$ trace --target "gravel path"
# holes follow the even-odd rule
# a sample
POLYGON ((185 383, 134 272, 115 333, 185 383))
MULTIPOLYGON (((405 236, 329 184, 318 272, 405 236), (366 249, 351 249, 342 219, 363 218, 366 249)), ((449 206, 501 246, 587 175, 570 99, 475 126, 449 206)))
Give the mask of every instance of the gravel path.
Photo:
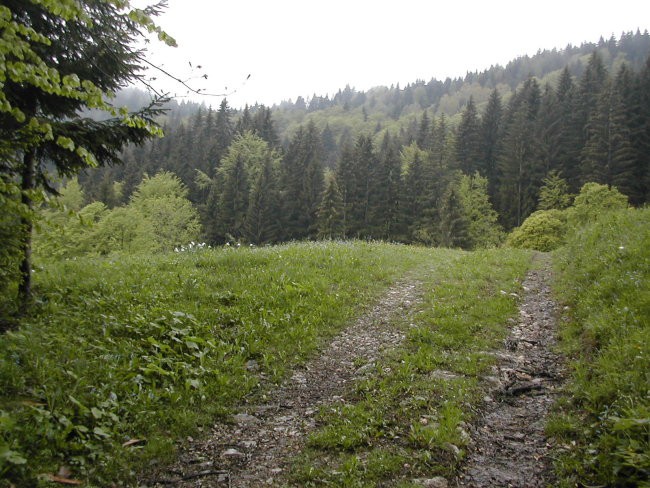
POLYGON ((404 334, 390 325, 396 316, 408 314, 420 299, 420 284, 411 280, 396 283, 372 309, 334 339, 321 354, 294 371, 291 377, 280 386, 268 393, 265 405, 243 406, 229 424, 216 424, 208 438, 200 442, 190 442, 189 449, 182 453, 178 461, 164 472, 155 474, 155 479, 143 480, 143 486, 208 487, 248 487, 281 485, 283 475, 288 470, 290 461, 304 445, 307 435, 315 426, 314 417, 320 405, 341 399, 350 383, 372 369, 375 360, 380 357, 384 349, 393 348, 404 340, 404 334))
POLYGON ((537 253, 535 259, 537 267, 529 273, 523 284, 524 295, 520 306, 519 317, 506 342, 504 350, 498 353, 499 363, 494 369, 492 377, 486 378, 492 385, 485 398, 486 405, 483 417, 473 432, 473 445, 461 474, 456 481, 456 486, 476 488, 481 487, 521 487, 531 488, 553 486, 550 447, 544 434, 545 421, 563 377, 563 365, 560 357, 554 353, 556 320, 559 314, 558 307, 552 297, 549 284, 551 277, 550 256, 537 253))

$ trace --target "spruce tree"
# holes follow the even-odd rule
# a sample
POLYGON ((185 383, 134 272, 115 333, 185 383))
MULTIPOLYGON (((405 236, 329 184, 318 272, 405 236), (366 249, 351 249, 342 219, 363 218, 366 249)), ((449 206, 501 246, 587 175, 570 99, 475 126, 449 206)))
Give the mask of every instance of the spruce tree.
POLYGON ((337 184, 336 177, 332 174, 327 180, 324 192, 317 213, 317 218, 318 238, 323 239, 333 239, 342 238, 344 234, 343 207, 343 200, 337 184))
POLYGON ((439 211, 440 218, 439 223, 439 233, 437 237, 440 245, 449 248, 466 248, 470 247, 469 234, 469 223, 465 213, 461 199, 456 188, 456 183, 452 183, 443 198, 441 207, 439 211))
POLYGON ((11 211, 23 208, 15 217, 21 222, 17 229, 22 256, 18 291, 21 310, 26 311, 31 295, 31 237, 33 225, 33 198, 39 188, 54 193, 51 175, 69 177, 88 167, 120 163, 121 149, 130 142, 141 143, 156 133, 154 118, 158 113, 150 107, 137 114, 123 114, 111 107, 109 100, 118 89, 128 83, 138 81, 143 67, 143 54, 134 44, 148 32, 159 32, 159 37, 173 45, 173 40, 156 27, 152 19, 159 11, 158 7, 132 11, 129 2, 99 2, 91 0, 81 0, 74 2, 47 2, 7 0, 3 2, 1 57, 3 61, 0 70, 0 178, 4 188, 0 200, 11 211), (98 109, 112 119, 94 121, 79 114, 84 109, 98 109), (21 204, 13 206, 17 191, 21 204))
POLYGON ((354 148, 348 141, 342 145, 341 155, 337 163, 335 171, 335 176, 342 199, 342 217, 344 238, 350 236, 352 228, 351 224, 356 202, 357 177, 354 164, 354 148))
POLYGON ((535 80, 529 79, 523 86, 521 91, 513 96, 509 105, 506 125, 504 131, 504 136, 499 158, 499 213, 505 228, 511 228, 519 225, 527 216, 534 211, 537 204, 537 195, 544 174, 539 163, 539 154, 538 141, 536 135, 536 119, 539 106, 539 88, 535 80))
POLYGON ((245 235, 250 242, 259 245, 275 242, 278 238, 280 221, 279 208, 279 198, 277 188, 277 182, 273 158, 268 154, 250 191, 245 224, 245 235))
POLYGON ((383 138, 378 157, 378 163, 373 182, 373 186, 370 196, 370 234, 381 239, 391 239, 396 237, 399 232, 400 210, 401 166, 397 148, 392 138, 387 132, 383 138))
POLYGON ((501 97, 496 87, 492 92, 488 100, 488 104, 481 120, 480 131, 480 157, 478 161, 477 168, 480 174, 488 179, 488 193, 491 201, 496 202, 498 170, 497 164, 503 114, 503 110, 501 97))
POLYGON ((282 168, 283 214, 285 235, 285 239, 299 239, 316 234, 316 213, 321 199, 324 183, 322 156, 322 144, 319 132, 314 123, 310 122, 306 127, 301 126, 292 139, 283 160, 282 168))
POLYGON ((479 162, 481 158, 480 137, 480 122, 478 116, 476 107, 472 95, 469 100, 462 114, 460 123, 456 132, 456 149, 455 154, 457 167, 466 174, 471 174, 478 169, 479 162))

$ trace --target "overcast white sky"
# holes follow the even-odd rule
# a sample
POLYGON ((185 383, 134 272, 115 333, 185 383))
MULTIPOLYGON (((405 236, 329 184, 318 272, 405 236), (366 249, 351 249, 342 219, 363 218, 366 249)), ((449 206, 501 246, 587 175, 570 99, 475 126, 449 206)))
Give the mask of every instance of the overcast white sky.
MULTIPOLYGON (((191 85, 216 94, 227 93, 230 105, 235 108, 257 102, 269 105, 299 96, 332 95, 347 84, 362 91, 379 85, 406 84, 415 80, 464 76, 468 71, 483 70, 494 64, 505 64, 517 56, 534 54, 540 49, 563 48, 569 43, 576 44, 633 30, 650 28, 650 0, 547 0, 535 2, 496 0, 402 0, 398 1, 366 0, 169 0, 168 10, 158 20, 159 25, 177 40, 179 48, 169 48, 156 43, 151 44, 151 60, 183 78, 191 77, 189 63, 203 66, 193 74, 208 74, 208 79, 192 80, 191 85)), ((181 85, 165 83, 166 89, 182 97, 187 91, 181 85)), ((191 97, 217 107, 222 97, 191 97)))

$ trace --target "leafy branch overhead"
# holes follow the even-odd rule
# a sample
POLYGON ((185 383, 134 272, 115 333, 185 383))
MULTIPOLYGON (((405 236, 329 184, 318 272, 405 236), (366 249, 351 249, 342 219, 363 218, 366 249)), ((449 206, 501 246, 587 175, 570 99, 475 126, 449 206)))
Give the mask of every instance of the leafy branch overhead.
POLYGON ((155 33, 160 40, 171 46, 176 42, 157 26, 153 19, 161 10, 163 3, 144 9, 134 9, 127 0, 9 0, 0 5, 0 155, 4 161, 0 166, 0 176, 6 189, 1 197, 11 199, 20 194, 20 222, 9 223, 14 227, 8 233, 18 256, 22 259, 19 293, 24 307, 30 296, 32 209, 38 190, 54 192, 54 177, 70 176, 85 168, 119 162, 121 149, 130 142, 140 143, 149 138, 163 135, 154 118, 160 114, 162 98, 156 98, 146 107, 134 113, 113 106, 111 102, 120 88, 142 78, 144 53, 134 45, 149 33, 155 33), (79 111, 93 109, 103 114, 103 120, 95 121, 81 116, 79 111))

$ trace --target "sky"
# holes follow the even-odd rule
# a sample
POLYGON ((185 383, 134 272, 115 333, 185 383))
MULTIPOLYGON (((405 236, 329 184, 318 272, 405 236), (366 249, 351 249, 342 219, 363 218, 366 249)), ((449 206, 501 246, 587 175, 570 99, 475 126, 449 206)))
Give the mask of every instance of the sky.
MULTIPOLYGON (((161 73, 154 74, 156 87, 177 96, 179 100, 189 99, 217 107, 225 94, 232 108, 259 103, 270 105, 301 96, 307 99, 314 94, 332 96, 347 85, 362 91, 378 86, 405 85, 416 81, 462 77, 468 72, 484 70, 495 64, 504 65, 516 57, 535 54, 540 49, 562 48, 584 42, 597 42, 599 38, 619 37, 622 32, 650 29, 650 0, 546 0, 539 2, 495 0, 401 0, 397 1, 335 0, 168 0, 168 7, 157 20, 158 24, 178 42, 178 48, 170 48, 156 41, 148 45, 148 59, 196 89, 215 96, 198 96, 161 73)), ((144 0, 135 0, 132 5, 142 6, 144 0)))

